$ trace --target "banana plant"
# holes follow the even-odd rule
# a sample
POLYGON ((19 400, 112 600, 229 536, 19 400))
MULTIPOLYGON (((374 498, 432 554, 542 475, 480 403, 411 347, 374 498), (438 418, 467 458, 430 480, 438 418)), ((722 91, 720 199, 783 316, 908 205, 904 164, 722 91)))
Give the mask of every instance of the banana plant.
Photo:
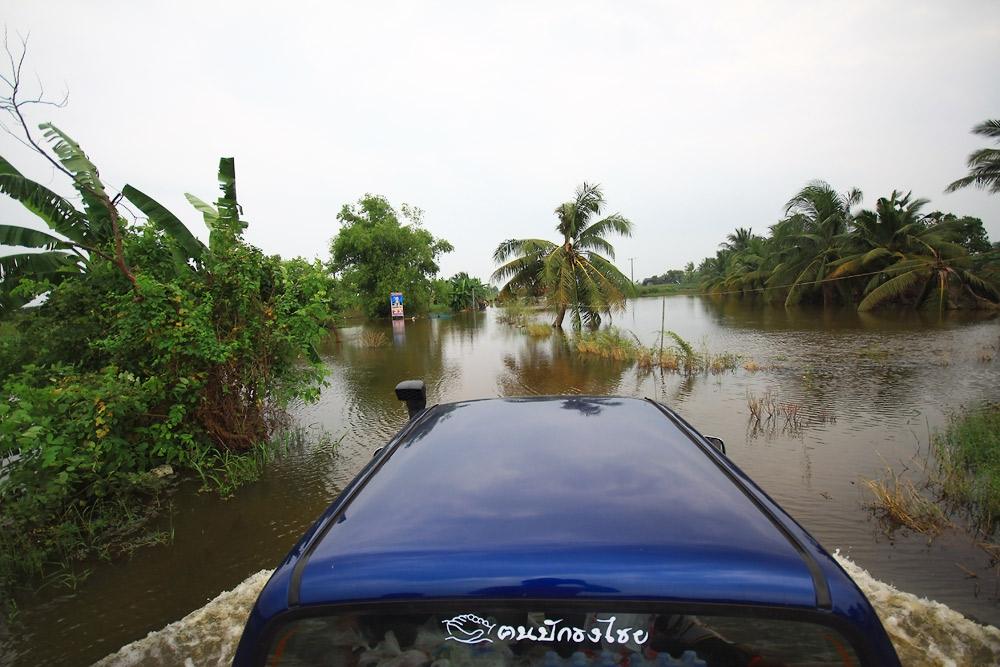
MULTIPOLYGON (((242 209, 237 200, 236 191, 234 158, 220 158, 218 177, 221 192, 214 207, 189 192, 184 195, 195 209, 201 212, 209 234, 209 242, 207 246, 191 233, 179 218, 159 203, 133 186, 127 184, 122 191, 123 195, 143 212, 152 223, 173 241, 173 251, 178 270, 210 271, 217 260, 221 259, 240 242, 247 223, 241 219, 242 209)), ((306 352, 314 363, 321 363, 318 351, 310 344, 306 352)))
POLYGON ((209 242, 207 246, 191 233, 179 218, 149 196, 129 184, 122 189, 123 195, 140 209, 154 225, 174 240, 176 249, 185 263, 191 261, 198 268, 213 258, 224 255, 241 236, 248 224, 240 218, 242 211, 236 197, 234 158, 220 158, 218 175, 221 193, 214 207, 188 192, 185 196, 195 209, 202 213, 205 224, 209 231, 209 242))
POLYGON ((0 157, 0 191, 20 203, 43 222, 53 233, 16 225, 0 224, 0 245, 26 249, 0 255, 0 313, 19 307, 35 298, 50 285, 55 285, 70 276, 87 271, 95 256, 110 261, 135 285, 134 277, 124 259, 121 240, 122 222, 114 202, 101 180, 97 169, 77 143, 54 125, 46 123, 39 126, 56 159, 43 153, 58 169, 72 179, 73 186, 80 196, 83 206, 81 211, 63 197, 42 185, 26 177, 5 158, 0 157), (14 291, 27 281, 25 289, 14 291))

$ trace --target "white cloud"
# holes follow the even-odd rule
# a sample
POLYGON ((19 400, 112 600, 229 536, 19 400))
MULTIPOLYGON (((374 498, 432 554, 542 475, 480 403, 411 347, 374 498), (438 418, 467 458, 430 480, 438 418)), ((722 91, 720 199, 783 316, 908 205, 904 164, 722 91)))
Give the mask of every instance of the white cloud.
MULTIPOLYGON (((50 1, 5 8, 8 29, 32 32, 28 65, 53 89, 65 82, 72 94, 69 108, 45 115, 80 140, 113 185, 133 184, 163 202, 200 232, 200 219, 182 198, 185 191, 212 197, 217 159, 236 156, 239 194, 250 222, 249 238, 269 252, 324 257, 340 205, 372 191, 425 208, 425 226, 457 247, 441 264, 445 275, 462 270, 487 277, 493 248, 504 237, 552 235, 554 208, 583 180, 602 182, 611 207, 634 219, 637 236, 617 242, 619 258, 636 257, 636 276, 651 275, 712 253, 727 232, 739 225, 762 231, 779 217, 783 203, 807 180, 823 177, 839 188, 862 187, 868 205, 894 188, 911 189, 938 208, 982 217, 993 239, 1000 239, 1000 198, 976 190, 943 196, 946 184, 965 173, 965 156, 985 142, 967 133, 972 124, 1000 114, 994 66, 1000 56, 1000 5, 994 2, 800 3, 617 3, 603 2, 515 3, 159 3, 50 1)), ((44 166, 4 136, 0 152, 43 181, 51 178, 44 166)), ((7 221, 26 219, 10 202, 0 202, 0 213, 7 221)))

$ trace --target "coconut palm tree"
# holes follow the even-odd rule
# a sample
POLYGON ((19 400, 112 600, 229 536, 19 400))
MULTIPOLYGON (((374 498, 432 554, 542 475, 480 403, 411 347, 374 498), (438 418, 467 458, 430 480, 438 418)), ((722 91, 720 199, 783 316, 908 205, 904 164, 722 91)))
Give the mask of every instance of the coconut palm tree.
POLYGON ((818 290, 822 292, 824 306, 832 304, 834 283, 816 283, 828 277, 830 263, 839 258, 844 235, 852 218, 851 208, 860 203, 863 194, 855 187, 840 195, 826 182, 817 180, 809 183, 785 205, 786 220, 778 224, 773 238, 777 239, 779 263, 773 268, 768 282, 772 285, 790 285, 785 301, 786 306, 797 304, 806 294, 818 290))
POLYGON ((732 233, 728 234, 726 241, 720 244, 720 247, 737 252, 741 251, 747 248, 753 236, 752 232, 752 228, 745 228, 739 227, 732 233))
POLYGON ((631 236, 632 223, 618 213, 594 221, 603 211, 606 202, 599 186, 585 183, 577 189, 574 200, 562 204, 554 210, 558 220, 556 228, 562 237, 561 243, 556 243, 543 239, 511 239, 500 243, 494 254, 494 261, 502 265, 492 274, 492 280, 498 283, 505 282, 500 296, 524 293, 544 296, 556 312, 553 327, 561 327, 567 310, 572 310, 573 327, 598 326, 602 314, 623 308, 628 296, 634 295, 634 284, 613 264, 614 250, 606 238, 610 233, 631 236))
MULTIPOLYGON (((972 153, 967 160, 969 175, 955 181, 948 186, 945 192, 952 192, 971 185, 989 190, 993 194, 1000 193, 1000 149, 984 148, 972 153)), ((993 138, 1000 144, 1000 119, 987 120, 973 128, 973 133, 993 138)))
POLYGON ((963 289, 976 301, 997 302, 1000 298, 996 289, 972 270, 972 260, 962 246, 952 240, 959 231, 948 221, 931 224, 919 211, 928 202, 894 191, 889 198, 879 198, 875 211, 863 211, 855 218, 849 254, 835 262, 831 277, 874 273, 864 287, 858 311, 868 311, 893 299, 910 298, 914 305, 921 305, 935 298, 939 308, 945 308, 951 286, 963 289))

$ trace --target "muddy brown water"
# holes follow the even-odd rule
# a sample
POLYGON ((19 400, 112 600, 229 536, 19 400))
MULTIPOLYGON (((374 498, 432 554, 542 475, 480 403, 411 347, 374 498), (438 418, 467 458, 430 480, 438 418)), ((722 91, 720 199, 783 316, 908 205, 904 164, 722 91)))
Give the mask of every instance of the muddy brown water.
MULTIPOLYGON (((0 661, 4 664, 86 665, 187 614, 257 571, 274 567, 304 530, 371 456, 405 422, 405 410, 393 397, 397 380, 420 377, 427 381, 430 402, 513 395, 577 393, 649 396, 672 406, 701 431, 724 439, 730 456, 829 550, 838 549, 878 579, 907 592, 937 600, 981 623, 1000 625, 1000 583, 988 558, 970 533, 957 527, 932 540, 900 530, 889 535, 862 505, 869 499, 861 479, 879 476, 888 464, 922 481, 929 434, 943 425, 950 410, 984 399, 1000 400, 1000 320, 973 313, 890 313, 863 315, 850 311, 793 310, 682 296, 666 297, 666 326, 703 349, 738 353, 768 369, 688 377, 644 373, 628 364, 579 355, 565 337, 532 338, 498 321, 496 310, 441 319, 346 326, 323 350, 331 372, 319 403, 294 409, 296 420, 316 436, 270 465, 263 479, 224 501, 184 483, 173 498, 173 512, 162 524, 174 536, 170 546, 144 548, 127 561, 89 564, 92 573, 73 590, 47 589, 22 602, 14 625, 0 627, 0 661), (800 405, 800 428, 778 423, 755 429, 747 408, 747 392, 760 396, 769 391, 777 400, 800 405), (359 339, 364 329, 383 329, 388 341, 383 348, 363 349, 359 339)), ((663 299, 639 299, 613 321, 649 345, 658 339, 663 299)))

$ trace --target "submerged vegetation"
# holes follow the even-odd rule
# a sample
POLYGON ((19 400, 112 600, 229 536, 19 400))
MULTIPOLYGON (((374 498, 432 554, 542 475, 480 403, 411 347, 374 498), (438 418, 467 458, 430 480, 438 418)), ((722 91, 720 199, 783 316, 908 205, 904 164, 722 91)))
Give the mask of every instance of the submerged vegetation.
POLYGON ((523 326, 524 332, 529 336, 536 338, 546 338, 553 335, 553 327, 552 327, 543 323, 534 322, 536 323, 529 323, 523 326))
POLYGON ((873 495, 873 501, 867 507, 890 526, 904 526, 916 532, 924 534, 932 538, 941 532, 949 523, 939 506, 920 491, 911 479, 891 468, 887 468, 881 478, 863 480, 873 495))
POLYGON ((434 306, 444 312, 478 311, 485 308, 488 302, 493 300, 497 294, 497 290, 494 286, 483 283, 479 278, 469 276, 467 272, 460 272, 448 279, 435 279, 433 283, 434 295, 434 306))
POLYGON ((596 331, 583 333, 577 336, 575 346, 578 352, 621 361, 635 362, 641 370, 648 371, 654 369, 691 375, 699 373, 719 374, 733 371, 739 367, 742 357, 729 352, 711 353, 707 349, 697 352, 690 343, 672 331, 662 331, 659 345, 644 346, 634 334, 624 332, 616 327, 609 327, 596 331))
POLYGON ((939 468, 938 482, 945 497, 957 503, 968 511, 976 525, 988 533, 992 533, 1000 520, 1000 404, 990 403, 956 413, 949 420, 947 427, 934 438, 934 450, 939 468))
MULTIPOLYGON (((946 428, 934 435, 931 442, 936 466, 932 468, 925 459, 918 462, 926 480, 919 486, 906 476, 906 469, 901 474, 888 467, 880 478, 863 480, 874 497, 867 507, 892 526, 901 525, 932 537, 949 524, 943 508, 954 511, 969 518, 973 527, 988 538, 994 534, 1000 519, 1000 404, 989 403, 955 413, 950 417, 946 428)), ((995 547, 984 541, 981 545, 995 547)))
POLYGON ((377 348, 384 347, 388 342, 388 338, 384 331, 378 330, 373 330, 369 329, 362 332, 359 341, 360 346, 364 348, 377 348))

